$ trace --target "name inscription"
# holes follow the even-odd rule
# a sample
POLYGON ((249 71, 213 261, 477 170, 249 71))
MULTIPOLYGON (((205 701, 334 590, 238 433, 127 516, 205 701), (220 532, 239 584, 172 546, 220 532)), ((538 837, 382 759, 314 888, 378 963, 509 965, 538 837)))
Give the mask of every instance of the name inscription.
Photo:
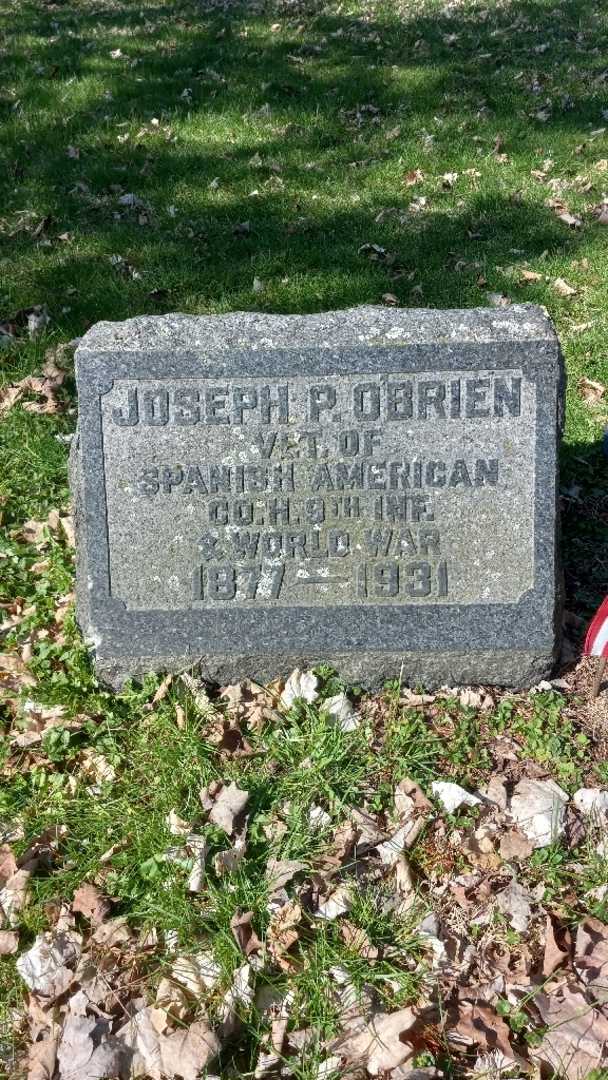
POLYGON ((534 414, 534 389, 520 371, 487 371, 438 377, 433 374, 351 375, 321 379, 301 377, 272 384, 241 377, 237 384, 205 379, 134 381, 118 379, 102 401, 112 593, 134 610, 248 606, 330 606, 350 604, 422 604, 514 602, 533 584, 532 519, 533 470, 529 420, 534 414), (508 574, 509 552, 513 543, 529 548, 529 573, 508 574))
MULTIPOLYGON (((408 379, 359 382, 353 386, 347 400, 346 414, 358 422, 445 419, 485 419, 491 416, 521 415, 521 377, 490 375, 445 381, 434 379, 408 379)), ((156 427, 171 424, 179 426, 207 425, 288 424, 293 417, 289 384, 277 385, 245 386, 169 387, 129 388, 124 405, 113 408, 112 419, 115 424, 129 427, 141 424, 156 427)), ((305 420, 319 423, 325 415, 333 415, 338 403, 338 388, 328 382, 309 386, 306 398, 305 420)))

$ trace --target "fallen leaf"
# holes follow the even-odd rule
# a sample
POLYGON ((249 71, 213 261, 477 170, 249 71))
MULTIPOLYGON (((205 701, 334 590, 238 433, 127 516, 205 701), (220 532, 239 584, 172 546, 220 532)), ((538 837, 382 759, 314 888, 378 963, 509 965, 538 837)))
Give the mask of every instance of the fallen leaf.
POLYGON ((162 1010, 152 1006, 146 1006, 138 1010, 116 1033, 116 1039, 128 1054, 128 1076, 137 1077, 148 1075, 155 1080, 160 1080, 161 1074, 161 1059, 160 1040, 161 1034, 158 1030, 155 1022, 162 1010))
POLYGON ((4 885, 18 870, 18 866, 17 861, 11 848, 7 843, 0 846, 0 884, 4 885))
POLYGON ((534 1005, 539 1012, 543 1023, 548 1029, 539 1046, 530 1048, 530 1057, 567 1080, 583 1080, 604 1064, 606 1047, 608 1043, 608 1020, 600 1010, 590 1007, 583 994, 574 984, 562 983, 551 993, 542 993, 534 996, 534 1005))
POLYGON ((282 888, 299 872, 307 869, 307 865, 303 862, 298 860, 278 860, 270 858, 266 866, 266 875, 269 892, 273 893, 282 888))
POLYGON ((170 833, 175 836, 185 836, 192 832, 192 825, 179 816, 174 808, 170 810, 170 811, 165 820, 170 833))
POLYGON ((565 811, 569 796, 552 780, 535 780, 525 778, 516 785, 511 800, 509 811, 512 819, 531 842, 535 848, 545 847, 556 841, 563 834, 565 827, 565 811))
POLYGON ((567 298, 574 296, 577 292, 576 288, 572 286, 563 278, 556 278, 553 283, 553 288, 556 293, 561 296, 567 298))
POLYGON ((446 781, 433 781, 431 785, 431 789, 433 793, 448 813, 452 813, 464 805, 472 806, 481 804, 481 800, 476 796, 468 792, 457 784, 446 781))
POLYGON ((501 833, 499 849, 502 859, 507 862, 512 861, 524 861, 530 857, 534 848, 533 843, 518 829, 514 828, 501 833))
POLYGON ((232 873, 237 869, 245 856, 246 852, 246 839, 245 834, 237 836, 232 847, 224 851, 218 852, 214 858, 214 867, 217 874, 232 873))
POLYGON ((72 911, 76 913, 80 913, 90 920, 93 925, 97 925, 103 922, 109 914, 111 906, 109 902, 95 885, 89 883, 85 883, 76 891, 72 904, 72 911))
POLYGON ((50 1030, 46 1031, 42 1040, 31 1043, 28 1050, 27 1065, 28 1065, 27 1080, 52 1080, 55 1074, 56 1058, 61 1029, 59 1024, 51 1023, 50 1030))
POLYGON ((521 933, 526 933, 532 914, 532 907, 533 897, 518 881, 512 880, 506 888, 496 895, 496 905, 503 915, 507 916, 510 926, 515 930, 521 933))
POLYGON ((352 808, 349 812, 351 821, 357 831, 356 844, 358 852, 365 848, 375 847, 380 843, 386 839, 386 833, 379 825, 375 817, 365 811, 358 808, 352 808))
POLYGON ((511 304, 511 299, 503 293, 493 291, 486 294, 487 299, 491 306, 496 307, 505 307, 511 304))
POLYGON ((221 1048, 220 1042, 205 1020, 193 1023, 186 1031, 178 1031, 168 1036, 163 1036, 160 1041, 161 1067, 163 1074, 172 1077, 177 1075, 184 1080, 197 1080, 201 1072, 217 1055, 221 1048))
POLYGON ((426 704, 432 704, 435 699, 435 694, 422 694, 416 693, 409 688, 406 687, 402 689, 402 700, 406 705, 414 707, 426 704))
POLYGON ((597 919, 592 917, 588 917, 577 927, 574 952, 574 966, 581 981, 588 987, 592 997, 600 1004, 608 1003, 608 927, 597 919))
POLYGON ((231 930, 238 945, 247 957, 262 950, 262 943, 257 936, 252 926, 253 912, 249 911, 241 914, 236 913, 231 920, 230 925, 231 930))
POLYGON ((580 393, 584 400, 590 404, 597 404, 604 395, 606 388, 602 383, 584 377, 579 380, 578 385, 580 393))
POLYGON ((21 912, 28 902, 29 896, 31 873, 30 869, 23 868, 18 870, 8 878, 4 886, 0 891, 0 925, 16 926, 21 912))
POLYGON ((452 1032, 465 1040, 468 1045, 475 1045, 486 1051, 493 1051, 497 1050, 510 1062, 514 1062, 525 1068, 525 1061, 513 1048, 511 1042, 511 1031, 505 1020, 497 1013, 493 1007, 482 1002, 471 1003, 465 1001, 458 1004, 458 1019, 448 1032, 448 1038, 452 1032))
POLYGON ((377 948, 373 946, 368 936, 364 930, 345 919, 340 922, 340 932, 346 946, 368 961, 372 962, 378 958, 379 952, 377 948))
POLYGON ((107 760, 104 755, 95 751, 88 747, 80 753, 79 758, 81 774, 87 779, 91 781, 95 784, 108 783, 112 783, 116 777, 115 769, 107 760))
MULTIPOLYGON (((229 835, 233 834, 239 825, 249 798, 249 792, 238 788, 235 782, 225 785, 220 785, 217 791, 207 796, 213 801, 209 813, 209 820, 223 830, 229 835)), ((201 796, 201 802, 205 805, 202 791, 201 796)), ((204 789, 206 793, 210 789, 204 789)))
POLYGON ((284 904, 274 913, 268 926, 267 939, 267 944, 270 955, 276 964, 284 971, 289 971, 292 967, 292 960, 286 955, 299 938, 298 928, 302 917, 302 911, 300 905, 294 901, 289 901, 284 904))
POLYGON ((60 1080, 98 1080, 119 1075, 125 1068, 128 1058, 125 1045, 108 1031, 108 1022, 95 1017, 88 1017, 68 1013, 57 1050, 57 1058, 60 1080))
POLYGON ((328 897, 319 903, 315 915, 318 918, 328 921, 332 921, 341 915, 350 911, 352 904, 352 896, 350 888, 345 885, 340 885, 330 893, 328 897))
POLYGON ((442 188, 445 192, 453 189, 458 179, 458 172, 447 172, 441 176, 442 188))
POLYGON ((74 979, 74 969, 80 957, 82 948, 82 936, 74 931, 48 931, 38 935, 32 947, 20 956, 16 962, 17 970, 30 990, 52 1001, 66 991, 74 979))
POLYGON ((320 706, 320 713, 331 719, 340 730, 344 732, 348 732, 356 729, 359 725, 359 720, 351 703, 347 695, 343 693, 339 694, 324 700, 320 706))
POLYGON ((288 678, 281 696, 280 701, 284 708, 289 709, 293 705, 296 700, 300 699, 310 704, 317 699, 318 695, 317 687, 318 685, 318 680, 312 671, 302 671, 295 669, 288 678))
POLYGON ((405 1039, 416 1025, 416 1016, 412 1009, 405 1008, 392 1013, 378 1013, 367 1023, 362 1031, 337 1039, 330 1045, 330 1049, 339 1055, 342 1060, 359 1066, 365 1064, 368 1072, 372 1076, 394 1069, 412 1059, 415 1053, 414 1046, 405 1039))
POLYGON ((189 833, 186 839, 186 852, 193 861, 193 865, 188 878, 187 886, 189 892, 196 893, 202 890, 205 877, 205 862, 208 850, 208 842, 206 837, 195 833, 189 833))
POLYGON ((154 694, 150 702, 145 704, 144 709, 148 711, 152 710, 154 706, 164 699, 167 695, 171 687, 173 680, 173 674, 168 674, 161 682, 154 694))
POLYGON ((544 978, 547 978, 553 974, 562 963, 568 959, 569 953, 568 949, 562 950, 559 945, 556 938, 551 916, 547 915, 545 923, 545 937, 542 972, 544 978))
POLYGON ((521 278, 523 282, 528 283, 536 283, 542 280, 543 276, 541 273, 536 272, 525 269, 521 270, 521 278))
POLYGON ((176 958, 171 968, 171 975, 173 979, 195 997, 205 997, 206 991, 214 989, 221 975, 221 969, 215 960, 211 950, 200 950, 199 952, 187 955, 181 955, 176 958))
POLYGON ((413 186, 424 181, 424 173, 418 168, 409 171, 405 174, 404 179, 406 186, 413 186))
POLYGON ((12 955, 17 952, 19 943, 19 934, 15 931, 2 930, 0 933, 0 956, 5 956, 12 955))
POLYGON ((313 805, 310 809, 308 816, 309 825, 312 830, 319 830, 328 828, 331 823, 331 816, 320 806, 313 805))
POLYGON ((239 1022, 239 1018, 244 1009, 248 1009, 253 1004, 254 994, 251 984, 252 966, 246 962, 236 969, 233 974, 231 986, 224 996, 219 1017, 223 1020, 221 1034, 224 1039, 234 1032, 239 1022))

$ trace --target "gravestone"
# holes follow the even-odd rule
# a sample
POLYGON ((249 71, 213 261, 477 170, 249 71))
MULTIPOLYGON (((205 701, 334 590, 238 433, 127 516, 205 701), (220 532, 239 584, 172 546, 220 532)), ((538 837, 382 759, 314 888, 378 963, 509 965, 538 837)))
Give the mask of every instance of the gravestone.
POLYGON ((368 687, 397 675, 410 684, 481 683, 525 686, 548 675, 558 642, 560 578, 556 547, 557 459, 564 377, 558 340, 542 309, 525 305, 496 310, 404 311, 373 307, 307 316, 282 316, 246 313, 207 317, 171 315, 97 324, 83 337, 76 357, 80 416, 72 458, 77 530, 77 615, 102 677, 113 684, 145 670, 198 667, 204 677, 221 682, 269 678, 295 667, 326 661, 368 687))

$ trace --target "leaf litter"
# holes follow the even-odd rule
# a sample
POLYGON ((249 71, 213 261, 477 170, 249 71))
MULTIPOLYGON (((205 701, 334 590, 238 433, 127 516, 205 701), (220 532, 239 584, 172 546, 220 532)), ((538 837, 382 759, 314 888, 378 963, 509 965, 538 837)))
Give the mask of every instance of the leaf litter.
MULTIPOLYGON (((66 830, 38 838, 19 859, 7 843, 2 850, 0 953, 16 957, 17 971, 28 993, 24 1015, 30 1031, 29 1075, 56 1078, 198 1077, 203 1069, 216 1070, 277 978, 284 986, 259 1037, 255 1076, 293 1075, 309 1036, 299 1031, 294 1008, 311 941, 335 933, 347 965, 334 962, 330 976, 338 1029, 318 1046, 320 1075, 358 1069, 363 1077, 410 1078, 420 1073, 419 1058, 424 1051, 441 1064, 440 1045, 472 1075, 517 1068, 522 1076, 559 1066, 568 1080, 607 1065, 604 1009, 608 1008, 608 925, 589 913, 576 931, 560 894, 552 900, 531 856, 572 842, 601 846, 608 827, 608 791, 588 785, 571 794, 530 761, 528 775, 494 769, 477 785, 462 785, 451 775, 428 776, 425 786, 402 775, 382 810, 370 799, 338 808, 318 796, 309 802, 305 820, 315 841, 306 858, 289 856, 279 818, 268 832, 264 907, 239 907, 235 897, 228 928, 239 959, 228 970, 214 935, 202 936, 198 950, 179 951, 160 935, 131 929, 126 918, 115 916, 101 879, 80 883, 69 907, 60 907, 32 943, 20 948, 20 921, 31 900, 31 876, 39 865, 54 867, 66 830), (363 897, 377 912, 371 922, 361 921, 363 897), (354 984, 348 965, 357 959, 364 981, 354 984), (390 938, 373 929, 377 918, 389 920, 390 938)), ((215 701, 194 679, 186 681, 222 776, 201 789, 195 817, 171 808, 164 824, 177 843, 158 856, 174 862, 192 904, 209 904, 210 890, 231 890, 250 864, 251 829, 259 836, 257 796, 252 800, 250 764, 272 732, 286 736, 296 718, 314 714, 334 738, 358 741, 373 720, 377 740, 393 707, 373 698, 354 703, 343 690, 328 694, 316 673, 296 670, 285 683, 224 687, 215 701), (226 729, 239 731, 226 746, 226 729)), ((401 688, 398 708, 440 718, 454 709, 489 718, 500 694, 469 686, 424 694, 401 688)), ((143 714, 172 707, 170 677, 151 696, 143 714)), ((87 770, 94 782, 117 783, 116 769, 109 773, 89 751, 87 770)))

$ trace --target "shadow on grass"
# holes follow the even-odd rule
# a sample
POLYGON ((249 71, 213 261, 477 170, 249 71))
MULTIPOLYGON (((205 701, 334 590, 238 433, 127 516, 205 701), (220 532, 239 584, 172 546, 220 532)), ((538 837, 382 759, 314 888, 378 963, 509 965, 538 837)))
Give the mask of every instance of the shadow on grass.
POLYGON ((608 593, 608 458, 604 441, 592 443, 577 443, 565 444, 562 449, 562 470, 563 480, 562 513, 563 547, 566 594, 572 610, 587 620, 608 593))
MULTIPOLYGON (((585 64, 585 97, 556 96, 556 71, 583 51, 578 31, 588 5, 570 2, 557 15, 550 4, 510 2, 491 14, 459 12, 457 21, 442 14, 397 17, 380 8, 366 19, 318 12, 285 22, 280 34, 269 33, 269 17, 237 6, 221 16, 191 3, 143 8, 129 3, 101 8, 20 5, 18 21, 8 32, 8 70, 28 53, 31 73, 23 103, 39 111, 21 131, 18 112, 0 131, 0 145, 10 173, 35 200, 36 212, 48 216, 49 266, 39 259, 31 269, 32 302, 65 300, 72 334, 102 317, 119 318, 149 310, 151 291, 160 302, 158 309, 254 306, 274 310, 311 310, 379 300, 387 290, 402 302, 444 306, 483 303, 483 289, 476 286, 485 268, 557 251, 574 253, 580 241, 528 196, 507 193, 499 176, 488 195, 472 191, 434 192, 430 212, 398 221, 415 194, 402 183, 410 158, 420 165, 430 130, 446 150, 470 166, 492 158, 497 135, 509 154, 538 156, 547 129, 529 117, 551 96, 551 142, 574 135, 584 139, 600 110, 602 57, 589 47, 580 60, 585 64), (252 278, 263 270, 265 278, 292 276, 294 287, 253 298, 252 278), (392 274, 360 258, 359 247, 370 242, 386 247, 394 261, 392 274), (73 79, 83 80, 79 103, 62 112, 59 91, 73 79), (150 210, 142 218, 118 203, 124 192, 135 192, 150 210), (135 134, 154 117, 162 118, 158 137, 135 134), (108 260, 118 253, 129 265, 124 279, 108 260), (66 145, 77 138, 80 160, 66 159, 66 145), (176 143, 163 141, 163 125, 178 127, 176 143), (362 175, 360 206, 341 190, 357 188, 362 175), (398 76, 408 71, 407 97, 398 76), (467 195, 467 209, 458 209, 459 195, 467 195), (251 232, 233 235, 247 221, 251 232), (116 43, 124 57, 110 58, 116 43), (322 206, 309 208, 321 191, 322 206)), ((8 245, 9 258, 27 258, 32 242, 19 232, 8 245)))
MULTIPOLYGON (((600 15, 587 0, 572 0, 556 10, 553 2, 512 0, 489 12, 482 9, 403 13, 378 4, 361 16, 333 13, 319 5, 232 7, 221 12, 191 3, 145 6, 126 0, 119 4, 15 4, 4 29, 6 78, 15 82, 22 106, 5 94, 0 153, 7 167, 7 198, 12 210, 28 206, 48 221, 39 237, 17 231, 5 241, 5 258, 24 268, 30 303, 47 302, 60 335, 76 336, 96 321, 171 310, 216 311, 253 308, 271 311, 310 311, 380 302, 388 292, 402 305, 444 307, 487 304, 487 288, 507 291, 513 300, 541 301, 544 289, 522 285, 508 267, 552 255, 574 257, 584 241, 586 254, 602 243, 593 225, 569 233, 544 204, 546 189, 513 190, 513 175, 496 163, 499 144, 512 159, 541 163, 546 142, 575 171, 574 142, 584 143, 601 116, 604 61, 593 30, 600 15), (443 192, 437 177, 426 209, 409 210, 419 188, 404 185, 404 173, 425 164, 434 146, 462 177, 455 189, 443 192), (474 167, 490 167, 482 186, 462 173, 474 167), (79 99, 61 107, 73 79, 79 80, 79 99), (130 191, 145 205, 128 209, 119 200, 130 191), (372 260, 361 248, 369 243, 385 250, 372 260), (572 95, 568 89, 577 67, 585 70, 572 95), (534 118, 550 101, 548 124, 534 118), (78 145, 79 159, 67 158, 67 144, 78 145), (253 292, 254 276, 263 280, 264 292, 253 292), (174 129, 175 141, 165 139, 163 128, 174 129)), ((605 505, 600 494, 605 461, 596 447, 572 444, 564 450, 565 487, 583 482, 582 503, 565 496, 564 538, 568 591, 576 607, 593 607, 606 583, 605 505)), ((10 310, 13 292, 10 280, 1 299, 10 310)))

